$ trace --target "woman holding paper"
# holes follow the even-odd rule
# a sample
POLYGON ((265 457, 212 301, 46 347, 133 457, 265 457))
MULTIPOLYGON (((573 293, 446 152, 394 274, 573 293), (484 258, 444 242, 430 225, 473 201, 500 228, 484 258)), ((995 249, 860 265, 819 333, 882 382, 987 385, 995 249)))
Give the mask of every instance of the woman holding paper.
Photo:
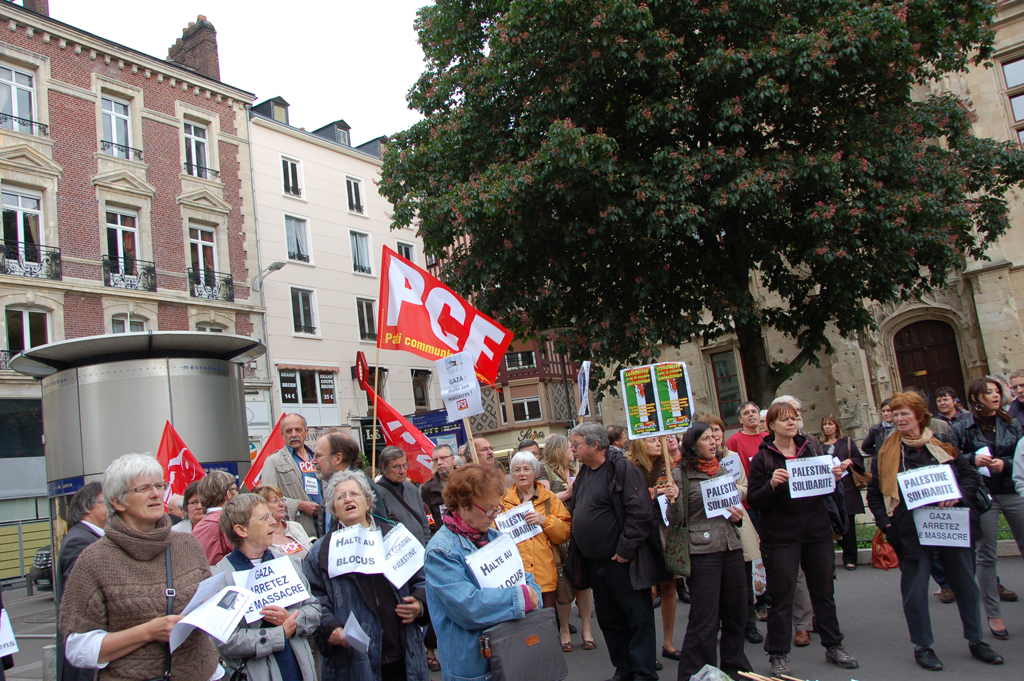
MULTIPOLYGON (((105 535, 82 552, 66 584, 61 604, 59 630, 67 638, 66 659, 78 668, 99 668, 99 679, 142 681, 164 676, 170 632, 202 581, 211 574, 200 542, 188 533, 171 532, 171 522, 164 510, 163 497, 167 488, 161 466, 151 455, 127 454, 113 461, 104 472, 103 489, 108 512, 105 535), (168 616, 166 595, 168 559, 170 563, 174 593, 172 614, 168 616)), ((204 632, 196 630, 170 655, 171 673, 175 681, 212 681, 224 675, 211 639, 204 632)))
POLYGON ((1001 607, 997 573, 997 544, 1000 512, 1004 516, 1020 551, 1024 555, 1024 498, 1017 494, 1013 480, 1013 461, 1018 442, 1024 437, 1024 431, 1018 421, 1002 409, 1002 390, 998 382, 990 377, 973 381, 968 391, 967 397, 971 412, 960 417, 949 434, 949 440, 976 469, 982 476, 992 499, 992 508, 981 515, 981 539, 977 547, 977 580, 981 593, 990 630, 996 639, 1006 639, 1009 635, 1001 616, 1001 607))
POLYGON ((678 666, 678 679, 685 681, 707 664, 718 667, 729 674, 753 671, 743 649, 747 606, 747 590, 741 538, 736 525, 743 520, 743 510, 736 495, 736 505, 726 509, 727 516, 709 514, 702 493, 702 482, 719 478, 731 481, 731 473, 717 459, 717 441, 709 424, 697 422, 686 432, 681 443, 682 459, 672 473, 672 481, 664 487, 665 495, 670 501, 667 511, 669 523, 686 531, 691 569, 689 577, 691 600, 688 622, 678 666), (717 650, 720 646, 721 662, 717 650))
MULTIPOLYGON (((891 402, 896 432, 885 441, 872 465, 873 478, 868 484, 867 501, 876 523, 897 553, 901 575, 900 585, 904 611, 917 664, 928 670, 941 670, 942 665, 931 647, 934 641, 930 621, 928 601, 932 561, 937 557, 942 561, 946 576, 956 595, 956 601, 971 654, 976 658, 990 664, 1000 664, 1004 661, 984 642, 980 618, 979 589, 975 581, 973 549, 969 546, 962 547, 921 545, 912 510, 908 510, 906 500, 899 485, 900 473, 928 466, 947 465, 951 467, 960 491, 960 499, 943 501, 938 508, 966 507, 979 488, 980 482, 977 472, 956 448, 935 438, 928 426, 931 417, 924 399, 915 392, 896 393, 891 402)), ((971 536, 976 538, 979 529, 976 512, 970 511, 971 536)))
MULTIPOLYGON (((758 530, 761 538, 761 551, 767 578, 767 593, 772 605, 769 609, 765 649, 769 656, 773 676, 789 674, 793 605, 799 569, 803 568, 822 644, 826 649, 826 661, 845 669, 858 668, 858 663, 844 648, 834 598, 834 562, 833 529, 826 500, 830 497, 839 508, 843 508, 842 490, 837 487, 830 493, 813 495, 799 494, 790 486, 787 462, 802 458, 825 456, 817 445, 799 432, 800 414, 790 401, 773 403, 766 414, 769 433, 750 462, 747 503, 760 514, 758 530)), ((841 467, 831 467, 832 476, 837 483, 842 473, 841 467)))
MULTIPOLYGON (((306 638, 315 632, 320 622, 321 608, 316 598, 310 596, 286 607, 271 605, 260 609, 261 618, 248 623, 244 616, 226 643, 216 645, 226 665, 237 670, 244 663, 250 681, 316 681, 318 677, 315 659, 306 638)), ((272 553, 276 525, 273 515, 262 496, 252 493, 239 495, 226 502, 219 520, 221 529, 236 548, 213 568, 214 574, 225 573, 226 585, 246 586, 245 581, 235 581, 238 574, 274 560, 281 555, 272 553)), ((293 567, 294 575, 308 591, 308 581, 293 567)))
POLYGON ((840 545, 843 553, 843 561, 846 569, 852 571, 857 569, 857 544, 855 516, 864 513, 865 509, 863 499, 855 478, 850 469, 862 476, 866 473, 861 452, 851 438, 844 435, 839 419, 833 414, 828 414, 821 420, 821 443, 826 454, 833 457, 833 461, 837 461, 844 471, 840 483, 844 492, 845 510, 849 520, 848 531, 842 537, 840 545))
MULTIPOLYGON (((316 541, 302 566, 312 592, 321 604, 321 618, 316 638, 322 661, 322 681, 428 681, 429 673, 421 628, 427 624, 423 570, 419 569, 398 589, 385 575, 350 571, 330 577, 330 560, 332 537, 350 528, 360 527, 378 531, 384 540, 390 532, 408 531, 386 519, 370 514, 377 499, 368 479, 362 471, 352 468, 334 474, 324 487, 324 502, 339 522, 339 530, 316 541), (369 640, 349 640, 353 625, 369 640)), ((418 541, 409 533, 412 542, 419 546, 418 541)))

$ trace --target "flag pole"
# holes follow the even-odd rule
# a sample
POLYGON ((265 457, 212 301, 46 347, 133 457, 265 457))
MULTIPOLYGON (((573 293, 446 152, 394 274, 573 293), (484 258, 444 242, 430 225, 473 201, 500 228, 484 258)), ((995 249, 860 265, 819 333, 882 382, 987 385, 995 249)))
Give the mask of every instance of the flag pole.
POLYGON ((478 455, 475 448, 475 444, 470 422, 467 416, 462 419, 464 427, 467 434, 467 445, 468 443, 467 451, 471 454, 471 463, 479 463, 478 455))
POLYGON ((372 437, 371 478, 376 475, 376 451, 378 424, 377 417, 377 411, 379 376, 379 354, 380 348, 378 343, 375 356, 374 375, 374 395, 373 406, 372 437))

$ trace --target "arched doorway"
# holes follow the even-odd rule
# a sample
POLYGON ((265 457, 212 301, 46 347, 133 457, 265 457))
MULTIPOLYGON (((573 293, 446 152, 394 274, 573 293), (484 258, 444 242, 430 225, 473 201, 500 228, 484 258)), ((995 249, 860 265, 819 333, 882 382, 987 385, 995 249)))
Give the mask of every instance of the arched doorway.
POLYGON ((899 330, 894 336, 894 347, 902 388, 916 387, 927 395, 929 407, 935 414, 934 391, 946 385, 956 390, 962 402, 966 402, 965 386, 955 331, 949 323, 936 320, 927 320, 911 324, 899 330))

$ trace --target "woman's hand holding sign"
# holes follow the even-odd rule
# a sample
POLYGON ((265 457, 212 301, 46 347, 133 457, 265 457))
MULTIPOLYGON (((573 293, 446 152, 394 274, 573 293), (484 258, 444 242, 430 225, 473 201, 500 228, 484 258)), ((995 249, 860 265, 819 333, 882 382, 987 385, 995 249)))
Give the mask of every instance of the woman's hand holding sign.
POLYGON ((789 480, 790 476, 789 471, 781 467, 774 470, 770 482, 771 486, 774 491, 781 484, 789 480))
POLYGON ((529 512, 525 514, 524 519, 526 523, 534 525, 543 525, 547 518, 535 510, 529 512))
POLYGON ((842 476, 845 469, 842 464, 833 467, 832 471, 835 477, 836 482, 839 482, 842 476))
POLYGON ((734 506, 729 508, 731 515, 729 519, 732 523, 738 523, 742 521, 743 517, 743 508, 740 506, 734 506))
POLYGON ((674 502, 679 496, 679 487, 672 481, 668 481, 661 489, 664 495, 670 502, 674 502))

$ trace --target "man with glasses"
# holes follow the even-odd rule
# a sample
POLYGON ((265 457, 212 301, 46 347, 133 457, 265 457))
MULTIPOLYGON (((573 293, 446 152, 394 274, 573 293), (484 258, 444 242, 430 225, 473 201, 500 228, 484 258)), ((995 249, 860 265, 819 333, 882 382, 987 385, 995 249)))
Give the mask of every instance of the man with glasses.
MULTIPOLYGON (((335 473, 353 468, 362 469, 363 460, 358 444, 350 437, 338 431, 323 436, 318 440, 313 450, 313 467, 316 475, 322 483, 327 483, 335 473)), ((393 520, 389 505, 384 498, 383 491, 366 475, 370 486, 377 499, 371 513, 385 519, 393 520)), ((315 531, 311 536, 324 536, 334 529, 335 521, 329 509, 324 507, 318 517, 315 531)))
POLYGON ((420 487, 420 493, 422 501, 429 511, 428 521, 431 537, 443 526, 441 516, 445 507, 442 495, 443 491, 447 484, 448 477, 455 468, 455 457, 451 447, 447 445, 439 445, 433 448, 432 457, 434 468, 434 476, 420 487))
POLYGON ((652 586, 672 578, 666 567, 659 532, 660 516, 648 492, 647 483, 641 470, 626 459, 618 448, 610 448, 605 427, 596 423, 584 423, 570 431, 570 446, 582 466, 573 486, 573 515, 570 550, 579 567, 577 589, 592 587, 597 618, 612 662, 617 669, 612 681, 658 680, 656 669, 656 640, 653 603, 650 595, 652 586))
POLYGON ((481 437, 477 437, 473 439, 476 452, 477 462, 487 467, 496 467, 503 470, 500 464, 496 464, 494 456, 494 449, 490 442, 486 439, 481 437))
POLYGON ((392 512, 393 519, 402 524, 425 546, 430 538, 430 530, 420 493, 408 479, 407 474, 409 466, 407 453, 395 446, 387 446, 381 452, 378 458, 383 474, 378 481, 378 487, 388 495, 388 505, 392 512))

